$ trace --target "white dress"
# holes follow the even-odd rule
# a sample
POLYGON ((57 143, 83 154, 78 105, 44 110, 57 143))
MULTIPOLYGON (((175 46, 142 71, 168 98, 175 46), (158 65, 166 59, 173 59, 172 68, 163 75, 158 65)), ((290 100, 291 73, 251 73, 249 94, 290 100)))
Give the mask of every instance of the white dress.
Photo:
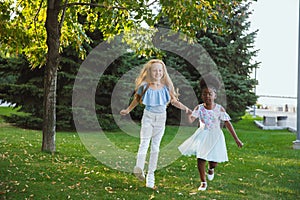
POLYGON ((184 155, 189 156, 194 155, 199 158, 209 161, 220 162, 224 162, 228 161, 227 150, 224 135, 222 130, 220 126, 221 120, 226 121, 230 120, 229 115, 225 112, 221 112, 222 106, 218 104, 216 104, 215 108, 211 110, 206 109, 203 104, 198 105, 198 109, 193 111, 192 116, 199 118, 200 126, 195 132, 195 133, 182 143, 178 148, 180 152, 184 155))

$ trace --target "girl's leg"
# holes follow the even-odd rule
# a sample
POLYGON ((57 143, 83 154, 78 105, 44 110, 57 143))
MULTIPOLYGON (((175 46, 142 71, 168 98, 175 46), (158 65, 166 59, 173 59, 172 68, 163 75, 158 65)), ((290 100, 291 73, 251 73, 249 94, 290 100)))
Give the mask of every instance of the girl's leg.
POLYGON ((217 167, 218 162, 217 164, 217 162, 209 161, 209 169, 215 169, 213 168, 217 167))
POLYGON ((150 138, 141 138, 140 141, 139 149, 137 154, 136 165, 138 167, 142 169, 143 171, 144 169, 144 168, 147 152, 150 141, 150 138))
POLYGON ((202 158, 197 158, 197 163, 198 169, 200 176, 200 178, 201 182, 206 182, 205 170, 206 160, 200 159, 202 158))
POLYGON ((206 177, 205 170, 206 160, 205 160, 198 158, 197 159, 197 163, 198 169, 200 176, 201 184, 198 189, 198 190, 203 191, 205 191, 207 187, 206 177))
POLYGON ((210 180, 210 181, 214 179, 214 169, 217 165, 218 163, 217 162, 209 161, 208 171, 208 175, 206 176, 208 176, 208 180, 210 180))
POLYGON ((154 127, 154 136, 152 137, 150 153, 149 168, 148 173, 154 173, 155 169, 156 171, 157 166, 159 151, 161 141, 164 134, 165 127, 159 127, 161 128, 154 127))
POLYGON ((159 149, 162 138, 164 134, 165 129, 165 125, 166 117, 165 115, 161 116, 156 117, 156 118, 153 129, 153 134, 151 144, 150 156, 148 170, 146 182, 146 186, 152 188, 156 187, 155 186, 155 178, 154 174, 157 168, 157 164, 159 155, 159 149))
POLYGON ((148 149, 151 138, 152 132, 152 127, 151 123, 152 123, 151 117, 144 113, 142 120, 142 124, 140 134, 140 142, 138 152, 137 154, 136 165, 134 169, 134 173, 139 180, 143 181, 145 178, 143 170, 144 170, 145 162, 148 149))

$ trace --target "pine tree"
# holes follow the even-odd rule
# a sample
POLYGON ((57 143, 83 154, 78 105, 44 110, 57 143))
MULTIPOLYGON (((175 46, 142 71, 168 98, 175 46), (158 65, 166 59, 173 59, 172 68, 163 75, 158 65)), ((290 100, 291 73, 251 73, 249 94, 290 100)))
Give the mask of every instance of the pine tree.
POLYGON ((26 115, 13 115, 7 118, 8 121, 22 127, 28 127, 29 123, 31 128, 39 128, 41 124, 42 109, 41 108, 43 95, 42 88, 43 81, 42 80, 43 74, 43 70, 38 68, 33 70, 28 66, 30 66, 24 56, 18 56, 20 57, 7 59, 1 58, 0 63, 1 74, 0 83, 0 97, 3 101, 8 102, 13 104, 15 108, 18 108, 18 111, 26 113, 26 115), (11 81, 5 82, 8 78, 8 77, 12 77, 11 81))
POLYGON ((254 42, 257 31, 251 32, 249 33, 250 22, 247 21, 251 13, 249 10, 250 3, 246 4, 241 4, 237 5, 231 18, 228 18, 228 26, 230 26, 230 32, 221 34, 216 33, 209 29, 205 32, 201 30, 198 35, 198 41, 209 53, 217 65, 222 77, 226 91, 227 103, 227 111, 231 116, 233 120, 239 120, 245 113, 246 107, 255 104, 257 97, 254 92, 253 89, 257 83, 257 81, 250 77, 253 70, 258 67, 259 63, 251 63, 252 59, 257 55, 257 50, 254 50, 254 42))

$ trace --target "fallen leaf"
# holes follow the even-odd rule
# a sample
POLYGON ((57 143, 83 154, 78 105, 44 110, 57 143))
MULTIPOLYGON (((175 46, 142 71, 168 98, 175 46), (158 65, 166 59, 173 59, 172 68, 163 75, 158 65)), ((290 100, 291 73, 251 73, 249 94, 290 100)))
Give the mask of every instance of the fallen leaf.
POLYGON ((153 194, 151 194, 149 199, 151 200, 155 198, 155 195, 153 194))
POLYGON ((108 186, 104 188, 106 189, 105 190, 109 193, 115 193, 115 191, 113 191, 113 188, 109 186, 108 186))

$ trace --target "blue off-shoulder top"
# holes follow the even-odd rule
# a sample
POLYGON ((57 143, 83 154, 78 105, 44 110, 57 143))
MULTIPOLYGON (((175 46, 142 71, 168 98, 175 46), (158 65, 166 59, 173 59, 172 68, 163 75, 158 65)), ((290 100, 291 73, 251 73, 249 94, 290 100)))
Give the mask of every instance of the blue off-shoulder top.
MULTIPOLYGON (((148 87, 148 88, 142 97, 142 102, 145 106, 145 109, 148 111, 155 113, 162 113, 166 111, 166 109, 167 105, 171 98, 170 95, 169 90, 167 86, 164 86, 163 88, 155 90, 148 87)), ((145 90, 147 88, 147 84, 140 86, 137 92, 140 96, 142 94, 143 90, 145 90)))

